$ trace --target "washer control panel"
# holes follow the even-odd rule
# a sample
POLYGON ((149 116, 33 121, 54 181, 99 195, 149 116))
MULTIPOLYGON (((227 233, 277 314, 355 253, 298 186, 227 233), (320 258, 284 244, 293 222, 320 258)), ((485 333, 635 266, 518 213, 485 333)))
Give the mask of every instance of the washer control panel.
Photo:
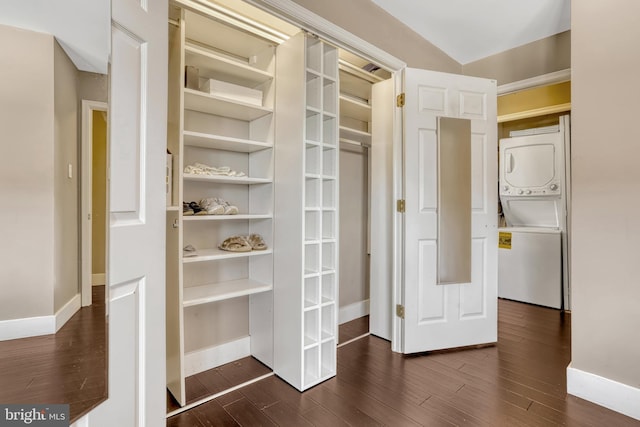
POLYGON ((561 191, 560 186, 558 182, 552 182, 547 185, 543 187, 516 188, 508 185, 500 185, 500 195, 515 196, 539 196, 560 195, 561 191))

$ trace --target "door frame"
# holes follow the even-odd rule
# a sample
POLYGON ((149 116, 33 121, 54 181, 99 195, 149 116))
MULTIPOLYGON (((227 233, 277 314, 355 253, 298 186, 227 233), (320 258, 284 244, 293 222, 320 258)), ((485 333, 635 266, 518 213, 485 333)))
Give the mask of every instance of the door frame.
POLYGON ((82 106, 81 169, 81 195, 80 232, 81 236, 80 243, 81 287, 82 307, 92 305, 92 219, 90 216, 92 212, 92 191, 93 169, 92 165, 93 157, 93 112, 96 111, 108 112, 108 104, 105 102, 82 99, 82 106))

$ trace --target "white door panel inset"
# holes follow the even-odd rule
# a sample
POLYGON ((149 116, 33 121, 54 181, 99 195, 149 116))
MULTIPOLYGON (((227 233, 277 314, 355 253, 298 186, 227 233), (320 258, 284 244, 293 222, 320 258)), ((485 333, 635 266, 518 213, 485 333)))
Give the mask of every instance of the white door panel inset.
POLYGON ((485 93, 470 92, 460 91, 459 96, 459 105, 460 109, 459 116, 461 118, 485 120, 486 118, 486 110, 487 94, 485 93))
POLYGON ((141 151, 141 144, 145 142, 141 137, 141 103, 140 98, 145 95, 141 80, 146 78, 145 73, 148 68, 146 50, 144 44, 119 28, 113 27, 113 44, 119 46, 112 55, 112 67, 117 71, 121 64, 129 64, 138 72, 132 73, 111 72, 111 84, 116 86, 125 85, 129 88, 126 92, 114 92, 110 100, 112 115, 111 120, 121 125, 110 128, 111 161, 110 192, 110 208, 112 213, 139 213, 141 193, 140 187, 142 170, 140 155, 141 151))
POLYGON ((437 135, 435 129, 420 129, 419 134, 419 147, 420 177, 418 183, 420 187, 419 193, 420 195, 420 212, 436 211, 437 206, 437 167, 438 150, 437 147, 437 135))
POLYGON ((472 133, 471 146, 472 180, 471 186, 472 194, 472 209, 475 211, 485 212, 487 194, 486 193, 486 189, 487 183, 485 178, 486 162, 486 134, 482 134, 472 133))
POLYGON ((437 280, 436 269, 432 267, 437 263, 437 248, 435 240, 418 241, 418 260, 419 264, 418 275, 418 293, 417 297, 418 309, 418 323, 423 324, 446 321, 446 307, 444 287, 437 285, 437 280))
POLYGON ((448 95, 448 89, 446 88, 423 86, 418 88, 418 111, 421 112, 430 111, 433 113, 438 113, 441 115, 447 115, 448 95))
POLYGON ((484 317, 486 314, 486 288, 485 265, 486 239, 482 238, 478 239, 473 239, 472 246, 472 283, 461 285, 460 292, 460 319, 473 319, 477 317, 484 317))

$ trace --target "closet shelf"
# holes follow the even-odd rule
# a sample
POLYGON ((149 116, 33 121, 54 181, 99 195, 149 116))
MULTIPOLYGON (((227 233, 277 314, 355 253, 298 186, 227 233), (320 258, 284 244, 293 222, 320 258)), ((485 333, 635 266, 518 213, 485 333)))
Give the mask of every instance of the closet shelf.
POLYGON ((370 105, 364 102, 341 94, 339 98, 340 102, 340 114, 355 119, 366 122, 370 122, 372 109, 370 105))
POLYGON ((322 330, 321 336, 322 335, 321 339, 321 343, 324 343, 330 341, 335 338, 335 335, 332 333, 322 330))
POLYGON ((184 216, 183 220, 188 222, 197 221, 222 221, 245 220, 254 220, 271 219, 274 217, 270 214, 238 214, 234 215, 198 215, 184 216))
POLYGON ((192 263, 213 261, 237 258, 243 258, 257 256, 262 256, 272 254, 272 249, 258 251, 242 252, 235 252, 225 251, 215 248, 213 249, 206 249, 198 250, 199 255, 197 256, 183 258, 183 264, 192 263))
POLYGON ((184 108, 189 110, 247 121, 252 121, 272 113, 272 109, 251 104, 237 101, 191 89, 184 88, 184 108))
POLYGON ((237 138, 185 130, 183 133, 184 146, 189 146, 238 152, 249 153, 259 151, 266 149, 273 148, 273 144, 265 142, 255 141, 247 139, 237 138))
POLYGON ((272 285, 249 279, 240 279, 231 281, 184 288, 183 299, 183 307, 189 307, 212 302, 225 300, 253 294, 270 291, 274 288, 272 285))
POLYGON ((267 32, 262 31, 258 26, 249 25, 245 22, 228 16, 221 16, 218 21, 214 16, 220 13, 209 8, 209 13, 213 13, 212 18, 201 15, 196 12, 187 11, 185 20, 188 24, 186 27, 185 42, 189 41, 212 46, 224 52, 232 52, 236 57, 249 58, 270 49, 281 39, 275 38, 267 32))
POLYGON ((340 134, 340 138, 355 141, 362 143, 371 143, 371 133, 343 126, 339 126, 340 134))
POLYGON ((197 67, 199 71, 199 77, 209 78, 213 78, 235 84, 253 88, 261 84, 273 79, 273 75, 267 72, 251 66, 246 63, 231 59, 216 52, 212 51, 196 46, 187 44, 185 47, 185 64, 197 67))
POLYGON ((304 350, 308 350, 308 349, 318 345, 319 343, 319 341, 307 335, 305 335, 304 340, 304 350))
POLYGON ((222 175, 210 175, 188 174, 184 174, 183 177, 185 181, 194 181, 214 183, 229 184, 251 184, 264 184, 271 183, 273 179, 265 178, 237 177, 233 177, 222 175))

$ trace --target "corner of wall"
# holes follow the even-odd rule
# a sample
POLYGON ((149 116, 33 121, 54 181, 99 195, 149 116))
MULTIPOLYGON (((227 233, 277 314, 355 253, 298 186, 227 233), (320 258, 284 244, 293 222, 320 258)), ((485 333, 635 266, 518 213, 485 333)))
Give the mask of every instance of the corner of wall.
POLYGON ((78 135, 78 72, 68 56, 56 41, 54 45, 53 66, 54 78, 54 198, 54 292, 53 309, 55 313, 70 301, 79 291, 78 269, 79 264, 78 253, 78 194, 79 190, 78 135))

